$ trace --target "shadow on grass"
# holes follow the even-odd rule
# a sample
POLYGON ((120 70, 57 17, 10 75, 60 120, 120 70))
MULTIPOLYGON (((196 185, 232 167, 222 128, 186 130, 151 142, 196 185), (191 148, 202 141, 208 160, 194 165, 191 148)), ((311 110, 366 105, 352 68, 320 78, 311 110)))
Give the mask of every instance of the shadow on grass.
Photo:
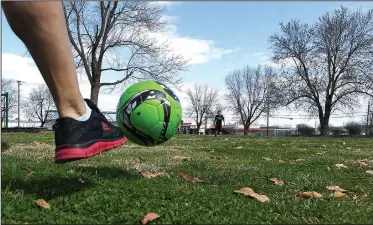
POLYGON ((109 167, 111 166, 99 167, 90 166, 86 167, 76 167, 81 170, 81 173, 94 177, 98 177, 106 179, 114 179, 118 178, 124 180, 130 180, 139 179, 140 177, 136 172, 132 172, 122 168, 118 167, 109 167))
POLYGON ((79 178, 75 177, 68 178, 64 177, 59 177, 54 177, 35 178, 29 179, 20 179, 18 178, 14 179, 2 178, 2 183, 1 188, 3 193, 7 191, 18 192, 20 191, 28 195, 34 195, 38 198, 42 198, 46 200, 54 199, 54 198, 62 196, 67 196, 94 186, 94 182, 89 179, 84 179, 85 184, 79 183, 79 178))

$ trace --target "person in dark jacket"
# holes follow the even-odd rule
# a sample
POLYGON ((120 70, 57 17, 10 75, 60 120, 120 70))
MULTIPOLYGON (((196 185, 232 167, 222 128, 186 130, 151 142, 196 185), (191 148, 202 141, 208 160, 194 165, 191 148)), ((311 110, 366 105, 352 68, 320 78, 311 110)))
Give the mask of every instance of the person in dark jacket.
POLYGON ((220 135, 221 135, 222 129, 222 125, 223 121, 225 126, 225 123, 224 116, 222 115, 220 110, 219 110, 217 115, 215 116, 214 123, 216 129, 215 136, 220 135))

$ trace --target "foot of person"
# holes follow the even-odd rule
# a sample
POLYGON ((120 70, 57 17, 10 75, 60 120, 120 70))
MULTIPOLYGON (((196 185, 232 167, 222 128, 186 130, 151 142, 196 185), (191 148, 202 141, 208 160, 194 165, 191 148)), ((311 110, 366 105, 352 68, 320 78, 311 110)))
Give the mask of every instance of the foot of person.
POLYGON ((97 155, 104 151, 110 150, 124 144, 127 140, 122 129, 111 124, 100 111, 94 103, 87 99, 84 99, 88 106, 92 110, 89 119, 85 121, 79 121, 72 118, 59 118, 54 125, 56 150, 55 155, 55 163, 59 164, 77 160, 89 158, 97 155))

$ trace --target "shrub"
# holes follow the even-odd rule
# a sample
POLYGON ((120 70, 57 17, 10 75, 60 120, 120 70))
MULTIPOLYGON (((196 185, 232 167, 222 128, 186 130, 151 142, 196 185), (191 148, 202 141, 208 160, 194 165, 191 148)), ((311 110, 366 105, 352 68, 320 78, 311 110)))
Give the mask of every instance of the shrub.
POLYGON ((299 135, 303 136, 307 136, 314 135, 315 133, 315 129, 312 127, 306 124, 298 124, 297 127, 299 135))
POLYGON ((331 126, 329 129, 332 134, 332 135, 337 136, 342 135, 344 133, 344 129, 341 127, 335 127, 331 126))
POLYGON ((346 123, 344 127, 348 131, 350 135, 357 135, 361 134, 362 128, 361 129, 361 124, 357 122, 352 121, 347 123, 346 123))

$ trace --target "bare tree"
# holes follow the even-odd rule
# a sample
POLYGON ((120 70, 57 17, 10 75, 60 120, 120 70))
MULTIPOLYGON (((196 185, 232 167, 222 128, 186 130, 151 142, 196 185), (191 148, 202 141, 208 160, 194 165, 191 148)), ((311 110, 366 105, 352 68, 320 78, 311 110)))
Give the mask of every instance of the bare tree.
MULTIPOLYGON (((17 112, 17 104, 18 106, 17 97, 17 88, 14 81, 10 79, 2 79, 1 86, 1 93, 3 94, 8 93, 8 115, 9 117, 17 112)), ((2 123, 5 118, 5 107, 3 108, 2 106, 2 114, 1 121, 2 123)), ((5 105, 5 103, 1 103, 4 105, 5 105)))
POLYGON ((331 13, 327 13, 319 18, 319 21, 312 25, 302 24, 297 20, 291 20, 288 24, 280 23, 281 33, 270 36, 269 41, 273 50, 273 60, 277 63, 288 63, 287 67, 283 68, 283 82, 279 85, 282 97, 286 101, 285 105, 294 105, 295 108, 308 110, 311 114, 315 114, 319 116, 321 134, 326 135, 331 114, 338 110, 348 109, 352 111, 356 104, 356 98, 359 94, 372 95, 373 77, 373 55, 371 51, 373 47, 373 9, 365 13, 361 10, 352 10, 342 7, 331 13))
POLYGON ((23 110, 26 115, 26 117, 30 119, 34 119, 37 118, 40 123, 40 127, 44 127, 44 125, 47 121, 48 116, 50 110, 54 110, 55 108, 54 100, 53 99, 48 88, 45 84, 41 84, 37 88, 33 88, 30 93, 27 100, 23 103, 23 110))
POLYGON ((76 1, 64 2, 65 15, 68 26, 68 33, 74 52, 77 68, 83 69, 91 85, 91 92, 90 99, 97 104, 99 92, 101 87, 107 87, 112 91, 116 86, 130 81, 146 79, 152 79, 176 85, 180 82, 177 72, 187 69, 186 62, 180 55, 172 54, 168 42, 160 43, 153 34, 159 32, 166 30, 167 21, 162 16, 165 7, 156 2, 140 1, 100 1, 96 2, 76 1), (113 80, 103 79, 105 74, 109 77, 118 77, 113 80))
POLYGON ((207 117, 211 117, 212 112, 216 111, 217 107, 219 107, 218 97, 219 97, 217 89, 210 87, 206 85, 199 85, 195 84, 193 89, 187 89, 186 92, 189 102, 189 107, 186 109, 188 116, 192 117, 195 120, 197 127, 198 132, 203 121, 207 119, 207 117))
POLYGON ((226 97, 235 113, 239 114, 241 122, 244 126, 244 134, 246 135, 249 128, 263 113, 268 111, 271 108, 276 108, 278 104, 277 105, 276 95, 274 95, 274 91, 272 83, 275 77, 275 72, 273 68, 266 66, 262 69, 261 65, 254 69, 247 66, 242 69, 233 71, 228 74, 225 79, 225 85, 228 92, 226 97))

